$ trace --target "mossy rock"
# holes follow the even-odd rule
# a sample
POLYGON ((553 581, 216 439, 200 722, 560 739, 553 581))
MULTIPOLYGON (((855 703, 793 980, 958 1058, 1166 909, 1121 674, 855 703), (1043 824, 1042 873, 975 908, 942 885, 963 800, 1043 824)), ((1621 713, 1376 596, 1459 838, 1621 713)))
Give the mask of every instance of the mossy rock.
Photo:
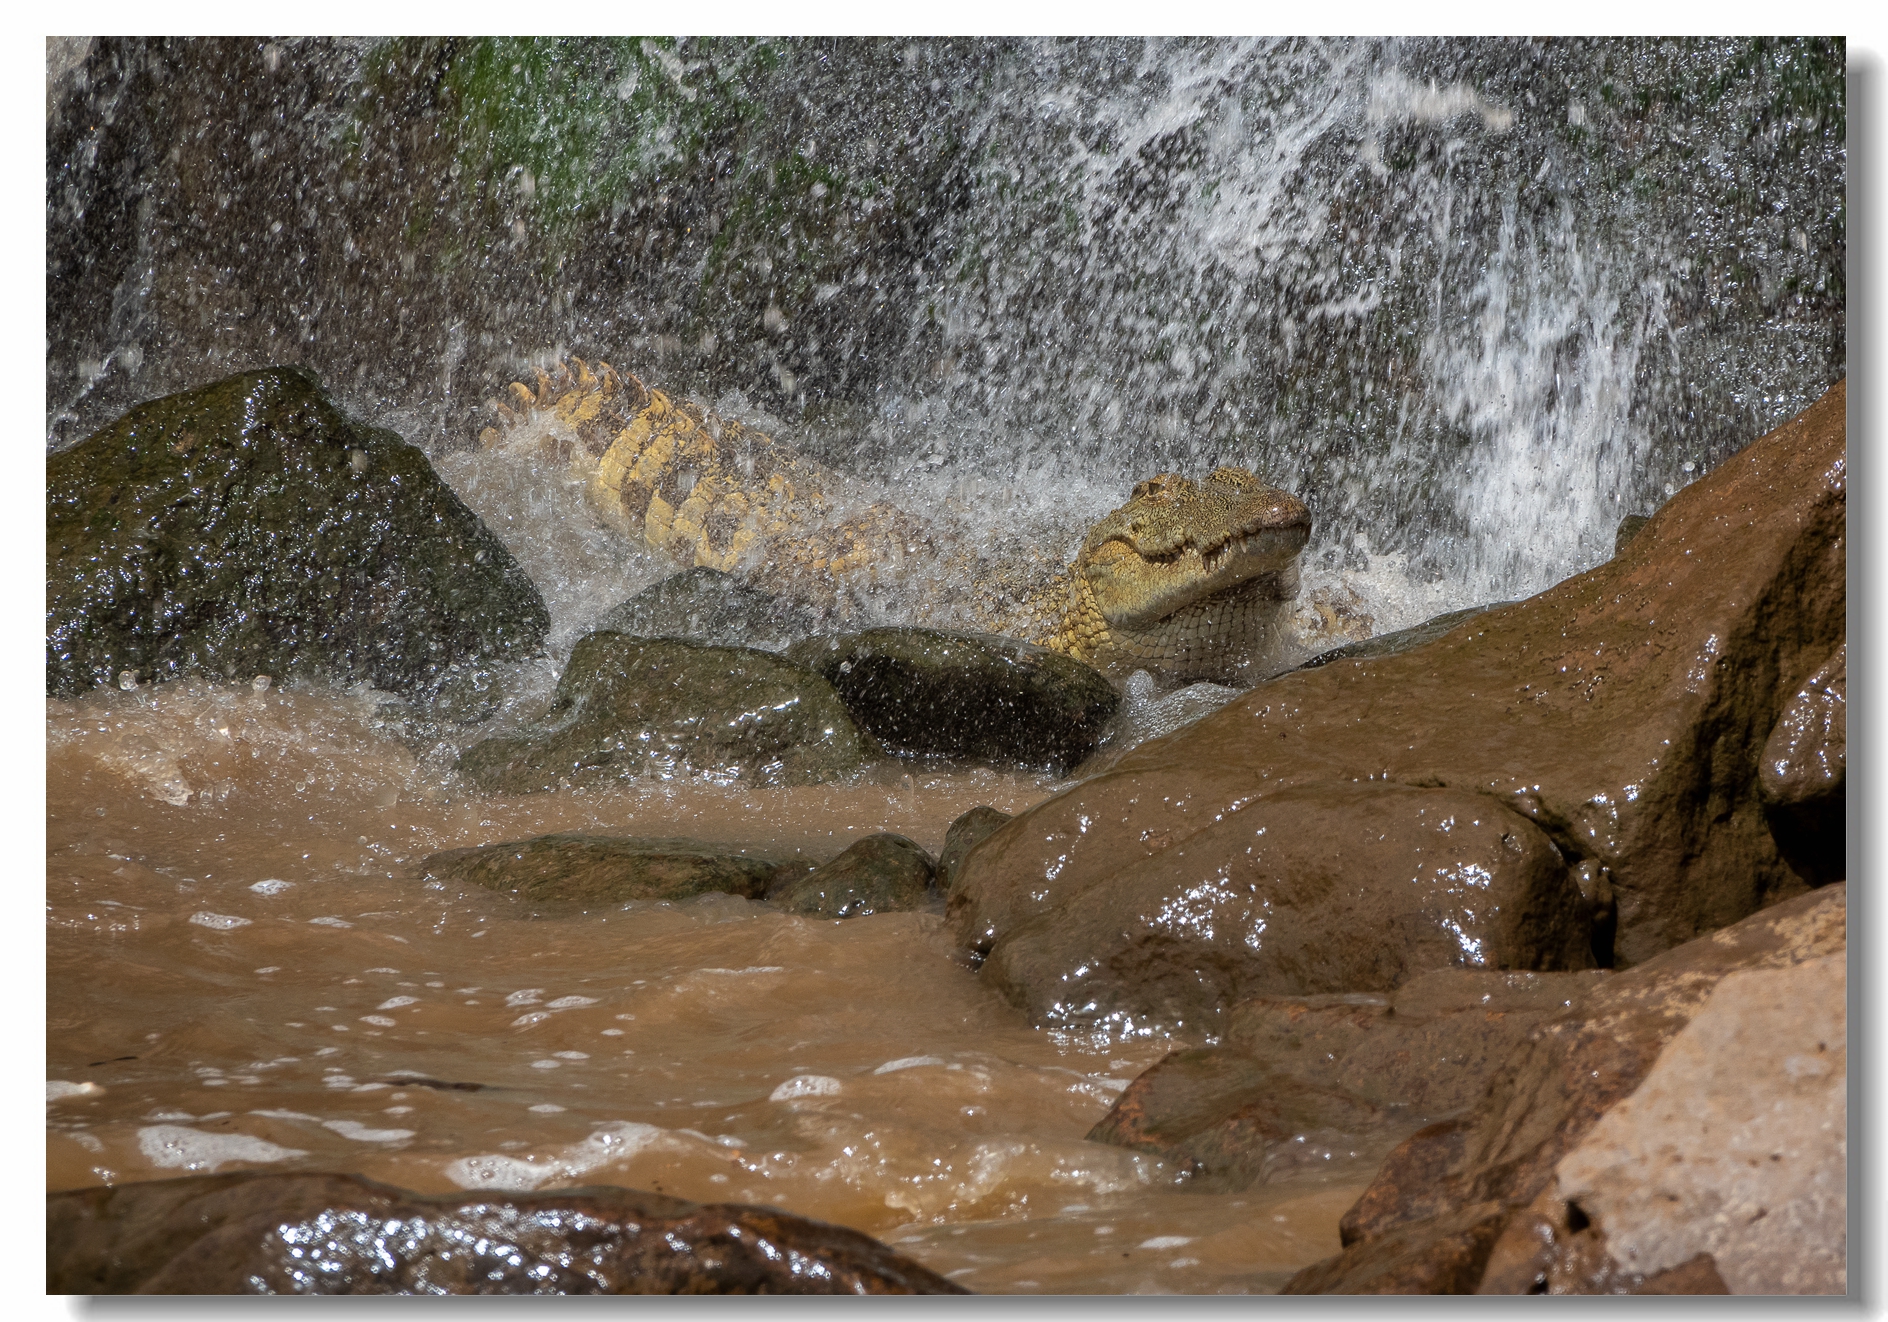
POLYGON ((880 833, 862 838, 826 864, 803 874, 796 871, 778 880, 768 898, 793 911, 821 917, 842 918, 922 908, 934 898, 935 863, 922 847, 904 836, 893 833, 880 833))
POLYGON ((303 676, 404 692, 426 689, 458 662, 521 659, 540 652, 550 619, 540 594, 504 546, 437 476, 423 454, 390 431, 356 423, 325 398, 314 375, 294 366, 249 372, 140 405, 93 436, 47 459, 47 690, 60 698, 116 682, 125 671, 142 682, 197 672, 224 678, 303 676))
POLYGON ((785 869, 796 875, 800 872, 789 859, 732 852, 723 847, 685 839, 638 839, 559 833, 518 841, 442 852, 423 859, 419 870, 424 879, 468 884, 510 894, 527 901, 592 906, 651 900, 680 901, 714 891, 759 900, 785 869))
POLYGON ((876 744, 859 729, 830 685, 818 675, 768 652, 598 631, 577 642, 541 727, 524 735, 486 740, 468 749, 459 760, 458 771, 479 788, 502 793, 527 793, 655 775, 768 785, 819 783, 849 777, 878 755, 876 744))
POLYGON ((996 635, 917 628, 887 627, 805 640, 787 649, 786 656, 815 670, 831 682, 860 725, 895 750, 1065 771, 1091 754, 1121 698, 1105 677, 1092 667, 1041 647, 996 635))
POLYGON ((720 646, 756 646, 771 642, 783 645, 813 633, 818 627, 818 615, 803 604, 743 584, 731 574, 705 566, 696 566, 673 576, 633 596, 608 612, 598 623, 598 629, 647 637, 671 637, 720 646))

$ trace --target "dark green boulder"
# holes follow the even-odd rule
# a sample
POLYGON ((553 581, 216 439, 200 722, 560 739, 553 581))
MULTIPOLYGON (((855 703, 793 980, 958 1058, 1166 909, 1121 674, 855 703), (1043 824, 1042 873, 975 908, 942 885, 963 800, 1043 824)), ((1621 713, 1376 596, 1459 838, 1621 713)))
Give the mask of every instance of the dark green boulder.
POLYGON ((767 898, 793 911, 816 916, 841 918, 921 908, 934 898, 935 863, 924 849, 906 837, 892 833, 877 833, 857 841, 831 861, 809 872, 794 871, 780 877, 767 898))
POLYGON ((743 584, 731 574, 705 566, 695 566, 653 585, 618 605, 597 621, 596 629, 650 637, 673 637, 711 645, 763 647, 770 651, 811 634, 818 628, 819 615, 799 602, 743 584))
POLYGON ((47 692, 65 698, 130 673, 142 683, 196 671, 223 678, 303 676, 404 692, 424 691, 457 662, 526 658, 541 651, 549 615, 535 587, 499 540, 435 474, 422 452, 389 431, 355 422, 326 398, 312 373, 278 366, 142 404, 86 440, 47 459, 47 692))
POLYGON ((787 649, 786 656, 815 670, 831 682, 860 725, 891 748, 904 752, 1046 768, 1061 773, 1089 756, 1121 699, 1111 683, 1095 668, 1032 644, 993 635, 904 627, 887 627, 808 639, 787 649))
POLYGON ((800 872, 789 859, 745 854, 694 840, 619 838, 560 833, 519 841, 447 851, 426 857, 418 868, 423 880, 469 884, 514 895, 524 900, 581 906, 616 905, 637 900, 683 900, 715 891, 753 899, 762 898, 784 869, 800 872))
POLYGON ((459 760, 458 771, 479 788, 502 793, 525 793, 653 775, 768 785, 817 783, 848 777, 877 755, 878 749, 858 728, 829 684, 817 675, 772 653, 746 648, 713 647, 672 639, 645 639, 607 631, 589 634, 577 643, 541 725, 523 735, 486 740, 469 748, 459 760))

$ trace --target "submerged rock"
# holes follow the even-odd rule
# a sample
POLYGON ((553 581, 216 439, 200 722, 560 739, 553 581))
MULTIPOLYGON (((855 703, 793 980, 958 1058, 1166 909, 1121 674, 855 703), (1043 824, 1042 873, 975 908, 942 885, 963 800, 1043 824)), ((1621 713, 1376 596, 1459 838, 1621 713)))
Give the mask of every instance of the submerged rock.
POLYGON ((523 736, 494 738, 474 745, 459 758, 458 770, 480 788, 499 793, 527 793, 657 774, 769 785, 813 783, 849 777, 877 753, 827 682, 803 668, 764 651, 597 632, 578 641, 539 729, 523 736))
POLYGON ((1712 1272, 1732 1289, 1754 1292, 1841 1291, 1844 1221, 1842 968, 1846 949, 1845 886, 1838 884, 1792 899, 1595 983, 1565 1012, 1535 1026, 1499 1064, 1467 1114, 1420 1130, 1394 1151, 1340 1225, 1345 1251, 1302 1271, 1286 1288, 1295 1293, 1627 1291, 1672 1289, 1671 1270, 1709 1286, 1698 1254, 1713 1256, 1712 1272))
POLYGON ((1037 806, 970 854, 952 892, 951 923, 961 943, 989 953, 984 970, 1037 1019, 1083 1020, 1121 1013, 1178 1015, 1201 1025, 1248 995, 1383 990, 1441 967, 1563 969, 1638 962, 1805 889, 1779 851, 1759 796, 1759 754, 1785 706, 1842 642, 1845 631, 1845 389, 1838 384, 1820 402, 1671 499, 1621 556, 1525 601, 1488 610, 1426 645, 1393 656, 1339 661, 1275 679, 1037 806))
POLYGON ((1358 1150, 1384 1152, 1435 1117, 1462 1110, 1479 1096, 1493 1072, 1536 1025, 1562 1014, 1606 972, 1525 973, 1443 970, 1416 977, 1394 993, 1255 998, 1233 1008, 1222 1046, 1177 1052, 1133 1081, 1088 1138, 1152 1152, 1212 1187, 1239 1188, 1358 1150))
POLYGON ((932 898, 936 864, 920 845, 896 833, 879 833, 860 839, 829 862, 805 873, 797 871, 778 880, 768 898, 794 911, 833 919, 920 908, 932 898))
POLYGON ((425 690, 454 665, 539 653, 550 621, 541 596, 501 542, 436 475, 423 454, 390 431, 353 422, 324 396, 314 376, 299 367, 249 372, 141 405, 89 438, 47 458, 47 692, 67 698, 89 687, 167 679, 194 671, 226 679, 303 676, 400 692, 425 690))
POLYGON ((1239 1191, 1297 1168, 1324 1165, 1383 1120, 1381 1108, 1347 1090, 1308 1082, 1243 1054, 1209 1049, 1175 1051, 1136 1079, 1086 1138, 1152 1154, 1193 1177, 1196 1187, 1239 1191))
POLYGON ((512 894, 526 901, 581 905, 615 905, 638 900, 681 900, 716 891, 753 899, 762 898, 784 868, 794 867, 790 860, 741 854, 693 840, 620 838, 560 833, 520 841, 447 851, 428 856, 418 865, 421 878, 467 884, 512 894))
POLYGON ((1121 699, 1110 683, 1094 667, 1035 645, 999 636, 917 628, 876 628, 856 633, 813 638, 794 645, 786 655, 830 680, 860 725, 897 751, 1067 770, 1090 754, 1121 699))
POLYGON ((775 651, 814 633, 820 625, 817 613, 795 600, 774 595, 742 583, 731 574, 706 566, 696 566, 673 576, 633 596, 602 616, 595 628, 647 637, 673 637, 712 645, 757 647, 775 651))
POLYGON ((533 1192, 418 1194, 354 1175, 247 1173, 180 1178, 48 1194, 46 1291, 57 1294, 431 1294, 966 1293, 962 1288, 859 1232, 760 1206, 698 1203, 629 1189, 592 1187, 533 1192))

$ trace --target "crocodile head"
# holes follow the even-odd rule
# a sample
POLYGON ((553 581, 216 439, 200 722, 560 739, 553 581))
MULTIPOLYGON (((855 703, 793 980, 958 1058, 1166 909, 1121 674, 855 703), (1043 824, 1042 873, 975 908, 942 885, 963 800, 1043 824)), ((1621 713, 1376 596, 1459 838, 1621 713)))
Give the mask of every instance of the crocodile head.
POLYGON ((1197 483, 1177 474, 1162 474, 1137 484, 1128 503, 1098 522, 1089 533, 1076 564, 1105 620, 1112 629, 1144 630, 1193 603, 1267 575, 1281 575, 1281 587, 1310 534, 1310 515, 1305 503, 1240 468, 1222 467, 1197 483))

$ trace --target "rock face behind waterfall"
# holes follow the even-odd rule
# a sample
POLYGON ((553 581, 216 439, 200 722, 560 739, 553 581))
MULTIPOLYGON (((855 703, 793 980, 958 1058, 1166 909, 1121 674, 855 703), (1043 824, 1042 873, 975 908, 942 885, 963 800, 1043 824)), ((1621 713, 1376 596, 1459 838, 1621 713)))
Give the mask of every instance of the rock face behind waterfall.
POLYGON ((140 681, 171 678, 194 670, 225 678, 301 675, 398 691, 425 689, 457 661, 522 658, 540 650, 550 619, 539 593, 496 536, 441 482, 422 453, 387 430, 360 425, 340 412, 302 368, 284 367, 251 372, 146 403, 47 463, 47 687, 65 697, 130 673, 140 681))
POLYGON ((1532 598, 1480 614, 1428 645, 1394 656, 1340 661, 1276 679, 1021 815, 976 846, 954 880, 949 909, 958 939, 987 955, 984 974, 1039 1018, 1081 1020, 1117 1013, 1208 1023, 1246 995, 1386 991, 1425 969, 1454 966, 1545 970, 1636 963, 1806 889, 1773 838, 1759 786, 1759 755, 1792 698, 1829 662, 1845 637, 1845 389, 1841 386, 1671 500, 1619 557, 1532 598))

